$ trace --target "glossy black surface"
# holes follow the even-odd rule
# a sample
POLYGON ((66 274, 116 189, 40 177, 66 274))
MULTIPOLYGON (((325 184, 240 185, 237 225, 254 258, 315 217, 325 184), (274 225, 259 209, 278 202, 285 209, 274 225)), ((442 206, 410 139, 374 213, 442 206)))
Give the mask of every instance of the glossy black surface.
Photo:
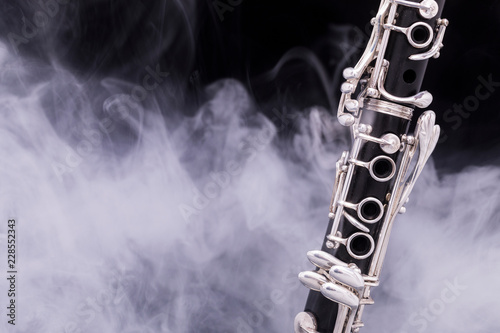
MULTIPOLYGON (((400 97, 412 96, 420 92, 426 69, 429 60, 415 61, 409 59, 410 55, 423 53, 429 50, 433 46, 432 42, 428 47, 420 49, 415 48, 410 45, 405 34, 401 33, 391 33, 391 37, 388 44, 388 52, 385 57, 390 63, 385 86, 386 90, 391 94, 400 97)), ((439 12, 434 18, 427 20, 422 18, 416 10, 409 10, 403 6, 399 6, 398 12, 398 16, 396 25, 402 27, 408 27, 417 22, 421 22, 428 23, 432 28, 436 28, 436 20, 440 18, 444 5, 444 0, 435 1, 439 4, 439 12)), ((421 1, 411 0, 413 2, 419 2, 421 1)), ((434 36, 437 34, 434 29, 434 36)), ((423 31, 421 35, 426 35, 423 31)))
MULTIPOLYGON (((402 97, 413 95, 420 91, 428 61, 412 61, 407 58, 411 55, 417 53, 423 53, 432 47, 432 43, 427 48, 417 49, 410 45, 404 34, 392 32, 385 57, 390 63, 385 86, 389 93, 402 97)), ((374 197, 381 201, 385 208, 387 202, 387 194, 392 192, 396 175, 386 182, 380 182, 374 179, 366 168, 356 166, 347 196, 346 201, 356 204, 368 197, 374 197)), ((318 333, 331 333, 335 326, 338 308, 338 304, 327 299, 318 292, 310 291, 304 310, 314 314, 318 323, 318 333)), ((400 137, 408 132, 410 121, 401 118, 364 109, 360 123, 372 125, 373 130, 371 136, 380 137, 387 133, 393 133, 400 137)), ((348 263, 355 263, 361 270, 363 274, 368 274, 369 268, 373 258, 373 254, 364 259, 354 259, 347 251, 343 244, 337 249, 333 250, 326 247, 326 236, 321 249, 348 263)), ((387 156, 394 160, 398 171, 401 155, 400 151, 391 155, 384 153, 378 144, 370 142, 365 142, 360 149, 358 160, 367 162, 378 156, 387 156)), ((397 26, 407 27, 416 22, 421 21, 428 22, 434 29, 436 26, 436 19, 440 17, 440 13, 432 20, 423 20, 415 9, 399 6, 397 26)), ((342 216, 339 228, 343 238, 347 238, 353 234, 360 231, 342 216)), ((375 248, 377 244, 377 240, 386 212, 377 223, 370 224, 362 223, 370 229, 370 234, 375 241, 375 248)), ((359 221, 357 214, 351 209, 344 209, 359 221)), ((326 233, 329 235, 333 221, 330 219, 326 233)), ((441 0, 439 4, 441 13, 445 1, 441 0)), ((361 244, 357 250, 362 250, 365 244, 361 244)))
MULTIPOLYGON (((391 192, 395 181, 396 175, 384 182, 377 181, 370 175, 369 170, 363 167, 356 166, 347 196, 347 202, 356 204, 368 197, 372 197, 381 201, 384 206, 387 204, 386 195, 391 192)), ((314 314, 318 322, 319 332, 332 332, 335 322, 338 306, 337 304, 325 298, 318 292, 310 291, 304 310, 314 314)), ((372 136, 380 137, 387 133, 393 133, 399 136, 407 133, 409 125, 408 120, 368 110, 364 110, 361 122, 373 126, 372 136)), ((327 252, 348 263, 355 263, 361 270, 363 274, 367 274, 374 254, 364 259, 355 259, 347 252, 346 247, 342 245, 337 249, 330 249, 326 247, 326 237, 321 250, 327 252)), ((389 154, 384 153, 378 144, 370 142, 365 142, 359 152, 358 160, 367 162, 379 156, 387 156, 395 162, 398 171, 401 153, 389 154)), ((342 216, 339 229, 344 239, 360 231, 342 216)), ((385 213, 378 222, 372 224, 362 223, 370 229, 370 234, 375 241, 377 247, 377 237, 385 217, 385 213)), ((345 211, 359 220, 357 213, 353 210, 346 207, 345 211)), ((330 219, 326 233, 330 233, 333 220, 330 219)), ((360 244, 359 249, 365 244, 360 244)))

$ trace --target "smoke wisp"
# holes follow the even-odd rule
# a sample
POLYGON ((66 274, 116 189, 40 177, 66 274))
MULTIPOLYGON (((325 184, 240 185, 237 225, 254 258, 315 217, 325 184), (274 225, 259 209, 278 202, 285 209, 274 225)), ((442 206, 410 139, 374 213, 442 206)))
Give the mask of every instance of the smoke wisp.
MULTIPOLYGON (((180 105, 155 98, 156 88, 173 98, 182 88, 169 70, 153 63, 143 74, 151 77, 138 86, 115 76, 84 81, 61 65, 15 56, 3 44, 0 48, 1 79, 0 84, 0 145, 3 159, 0 168, 1 247, 5 248, 7 217, 18 219, 19 269, 17 326, 7 325, 4 314, 0 325, 8 332, 119 332, 123 333, 182 332, 292 332, 293 317, 302 309, 308 291, 298 282, 297 273, 312 268, 305 256, 307 251, 319 248, 325 231, 336 160, 347 147, 346 134, 327 110, 317 106, 302 111, 295 124, 298 130, 291 141, 280 140, 278 127, 261 114, 243 84, 229 78, 202 88, 204 99, 194 116, 172 119, 164 115, 180 105)), ((380 285, 372 291, 376 304, 365 309, 365 332, 449 332, 492 331, 499 327, 496 284, 500 271, 500 234, 496 207, 500 197, 500 169, 492 167, 470 168, 459 174, 438 174, 431 163, 425 170, 412 194, 407 214, 397 219, 380 285)), ((2 310, 6 301, 7 280, 0 282, 2 310)))

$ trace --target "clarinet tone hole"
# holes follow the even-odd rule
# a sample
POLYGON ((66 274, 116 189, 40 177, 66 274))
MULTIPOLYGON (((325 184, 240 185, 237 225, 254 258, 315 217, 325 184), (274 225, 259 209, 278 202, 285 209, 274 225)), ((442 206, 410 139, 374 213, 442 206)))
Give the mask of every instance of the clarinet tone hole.
POLYGON ((379 182, 383 182, 389 180, 394 176, 396 167, 394 162, 391 158, 384 156, 379 156, 373 160, 370 166, 369 170, 372 177, 379 182))
POLYGON ((417 76, 415 71, 411 69, 407 69, 403 74, 403 78, 405 82, 410 84, 414 82, 415 81, 417 76))
POLYGON ((434 36, 432 27, 429 24, 421 22, 417 22, 408 28, 407 28, 405 33, 407 37, 408 41, 413 47, 418 48, 424 48, 430 45, 432 41, 434 36))
POLYGON ((378 207, 375 203, 371 202, 369 202, 364 205, 363 206, 362 210, 362 214, 365 218, 370 219, 370 220, 375 218, 379 213, 379 211, 378 207))
POLYGON ((430 35, 428 30, 424 26, 420 25, 418 26, 416 26, 411 32, 411 37, 414 42, 418 44, 422 44, 428 40, 430 35))
POLYGON ((381 218, 383 214, 383 206, 381 202, 377 199, 373 198, 365 198, 359 205, 358 211, 358 215, 361 220, 366 223, 374 223, 378 222, 381 218))
POLYGON ((354 233, 349 239, 347 246, 348 253, 354 258, 359 259, 365 259, 373 253, 374 247, 374 241, 372 237, 368 234, 362 233, 354 233))

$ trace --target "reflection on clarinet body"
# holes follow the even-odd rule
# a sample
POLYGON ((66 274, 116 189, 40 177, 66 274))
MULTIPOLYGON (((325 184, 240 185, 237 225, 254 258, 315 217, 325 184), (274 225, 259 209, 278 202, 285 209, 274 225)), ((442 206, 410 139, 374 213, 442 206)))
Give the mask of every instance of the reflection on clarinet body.
POLYGON ((396 215, 405 212, 410 193, 415 183, 439 138, 439 126, 435 125, 435 114, 431 111, 423 112, 417 122, 413 136, 408 134, 415 107, 427 108, 433 100, 429 92, 420 90, 428 59, 439 57, 448 20, 440 18, 445 0, 382 0, 377 14, 371 21, 373 31, 365 51, 355 67, 345 69, 343 74, 346 80, 341 87, 342 94, 338 110, 338 120, 342 125, 350 127, 353 139, 352 149, 343 153, 338 162, 326 236, 320 251, 312 251, 307 254, 310 261, 316 266, 316 270, 299 273, 299 280, 311 290, 304 311, 296 316, 294 325, 296 333, 343 333, 358 332, 363 325, 362 316, 365 306, 373 303, 370 293, 371 288, 377 286, 393 223, 396 215))

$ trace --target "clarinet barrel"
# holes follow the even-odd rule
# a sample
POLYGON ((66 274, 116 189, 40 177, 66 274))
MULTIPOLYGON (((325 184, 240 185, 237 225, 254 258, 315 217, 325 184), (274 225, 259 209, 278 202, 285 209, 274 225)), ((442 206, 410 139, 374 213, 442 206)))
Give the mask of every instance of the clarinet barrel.
POLYGON ((415 183, 439 138, 439 126, 435 125, 435 115, 433 111, 424 111, 416 122, 414 133, 408 134, 415 109, 425 109, 432 103, 432 96, 428 91, 420 91, 428 60, 439 57, 448 20, 440 18, 445 0, 382 0, 377 14, 371 21, 373 29, 368 45, 355 67, 345 69, 343 74, 346 81, 341 86, 342 95, 339 104, 337 116, 340 123, 350 128, 352 135, 352 148, 344 152, 337 163, 334 190, 328 216, 329 221, 321 249, 306 253, 316 270, 299 273, 299 279, 310 290, 304 310, 296 316, 294 325, 295 333, 357 333, 363 325, 362 316, 365 306, 374 303, 370 295, 371 288, 377 286, 393 223, 396 216, 405 212, 410 193, 415 183))

